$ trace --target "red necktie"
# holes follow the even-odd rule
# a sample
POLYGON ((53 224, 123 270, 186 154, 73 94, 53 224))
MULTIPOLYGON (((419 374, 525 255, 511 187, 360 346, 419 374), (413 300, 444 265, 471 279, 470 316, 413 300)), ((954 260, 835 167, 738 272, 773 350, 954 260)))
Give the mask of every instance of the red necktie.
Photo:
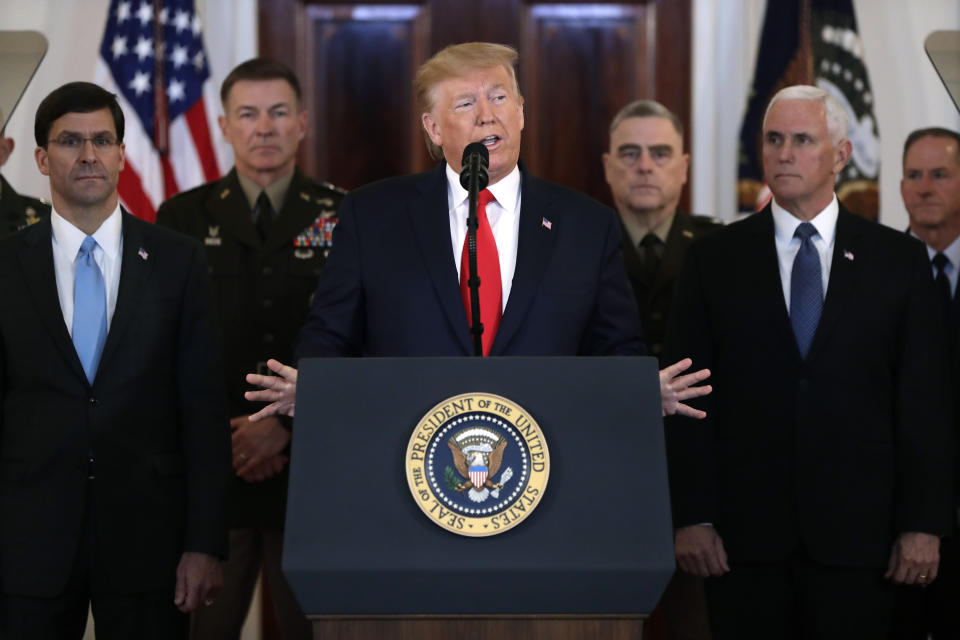
MULTIPOLYGON (((478 194, 477 215, 478 219, 477 240, 477 271, 480 278, 479 299, 481 314, 481 321, 484 327, 482 338, 483 355, 488 357, 501 319, 502 307, 502 291, 499 258, 495 240, 486 213, 486 205, 495 199, 489 190, 485 189, 478 194)), ((460 279, 461 292, 469 325, 472 321, 470 299, 470 290, 468 285, 469 265, 468 237, 465 237, 461 260, 460 279)))

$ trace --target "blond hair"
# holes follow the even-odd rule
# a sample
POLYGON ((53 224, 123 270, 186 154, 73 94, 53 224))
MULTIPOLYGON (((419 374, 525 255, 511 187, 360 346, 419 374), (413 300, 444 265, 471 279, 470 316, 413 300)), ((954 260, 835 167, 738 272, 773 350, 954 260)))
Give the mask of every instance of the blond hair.
MULTIPOLYGON (((518 53, 513 47, 499 44, 482 42, 470 42, 448 46, 437 53, 419 68, 414 79, 414 91, 419 116, 431 112, 434 106, 433 90, 439 83, 452 78, 460 77, 470 71, 487 69, 500 66, 506 70, 510 79, 511 88, 522 105, 523 99, 520 93, 514 68, 518 58, 518 53)), ((425 129, 423 133, 431 157, 436 161, 444 157, 441 148, 431 141, 425 129)))

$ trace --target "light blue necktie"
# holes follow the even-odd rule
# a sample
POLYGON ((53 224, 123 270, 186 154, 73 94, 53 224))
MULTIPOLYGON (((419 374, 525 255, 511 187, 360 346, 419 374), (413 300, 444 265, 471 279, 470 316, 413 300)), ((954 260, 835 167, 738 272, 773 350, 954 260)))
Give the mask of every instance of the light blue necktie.
POLYGON ((823 303, 823 290, 821 264, 819 255, 812 239, 818 232, 810 222, 803 222, 796 229, 794 236, 801 239, 801 245, 793 264, 791 278, 790 319, 801 355, 805 360, 810 348, 821 314, 823 303))
POLYGON ((101 271, 94 259, 94 250, 98 245, 92 236, 86 236, 77 255, 74 288, 74 308, 72 332, 72 339, 88 381, 93 383, 107 334, 107 311, 105 285, 101 271))

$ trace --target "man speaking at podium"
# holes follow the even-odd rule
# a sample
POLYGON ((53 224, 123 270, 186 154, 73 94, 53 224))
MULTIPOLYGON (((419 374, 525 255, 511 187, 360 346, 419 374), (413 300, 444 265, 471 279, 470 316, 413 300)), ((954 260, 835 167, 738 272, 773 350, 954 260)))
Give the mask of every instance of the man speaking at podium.
MULTIPOLYGON (((447 47, 428 60, 418 71, 414 86, 423 128, 432 157, 443 162, 427 173, 383 180, 351 192, 342 202, 333 250, 296 348, 296 357, 382 356, 470 356, 474 351, 471 329, 472 308, 467 273, 467 235, 468 193, 460 181, 465 147, 480 142, 489 154, 489 184, 478 196, 477 264, 481 282, 479 297, 483 356, 567 356, 644 355, 636 305, 623 267, 617 214, 583 194, 534 177, 518 159, 524 122, 523 103, 515 77, 516 50, 492 43, 466 43, 447 47)), ((680 376, 691 362, 685 359, 660 372, 664 412, 702 416, 682 401, 710 392, 710 386, 691 386, 709 376, 706 370, 680 376)), ((266 388, 247 394, 248 399, 273 402, 256 416, 293 412, 296 370, 273 360, 267 364, 280 377, 248 375, 248 381, 266 388)))

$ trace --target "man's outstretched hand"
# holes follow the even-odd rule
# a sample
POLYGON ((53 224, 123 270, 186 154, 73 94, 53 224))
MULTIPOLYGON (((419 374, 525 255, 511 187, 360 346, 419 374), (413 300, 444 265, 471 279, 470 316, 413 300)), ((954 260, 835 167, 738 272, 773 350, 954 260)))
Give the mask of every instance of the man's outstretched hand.
POLYGON ((249 416, 250 422, 256 422, 269 416, 278 415, 294 416, 297 375, 297 369, 286 365, 274 359, 269 359, 267 363, 268 368, 278 375, 272 376, 248 373, 245 380, 249 383, 262 388, 258 390, 245 392, 245 399, 252 401, 265 401, 270 403, 258 412, 249 416))
POLYGON ((684 401, 709 394, 713 390, 710 385, 693 386, 708 378, 711 374, 707 368, 688 374, 680 375, 692 366, 692 360, 688 357, 680 361, 659 371, 662 408, 662 415, 672 415, 677 414, 699 419, 706 417, 706 412, 689 407, 684 401))

